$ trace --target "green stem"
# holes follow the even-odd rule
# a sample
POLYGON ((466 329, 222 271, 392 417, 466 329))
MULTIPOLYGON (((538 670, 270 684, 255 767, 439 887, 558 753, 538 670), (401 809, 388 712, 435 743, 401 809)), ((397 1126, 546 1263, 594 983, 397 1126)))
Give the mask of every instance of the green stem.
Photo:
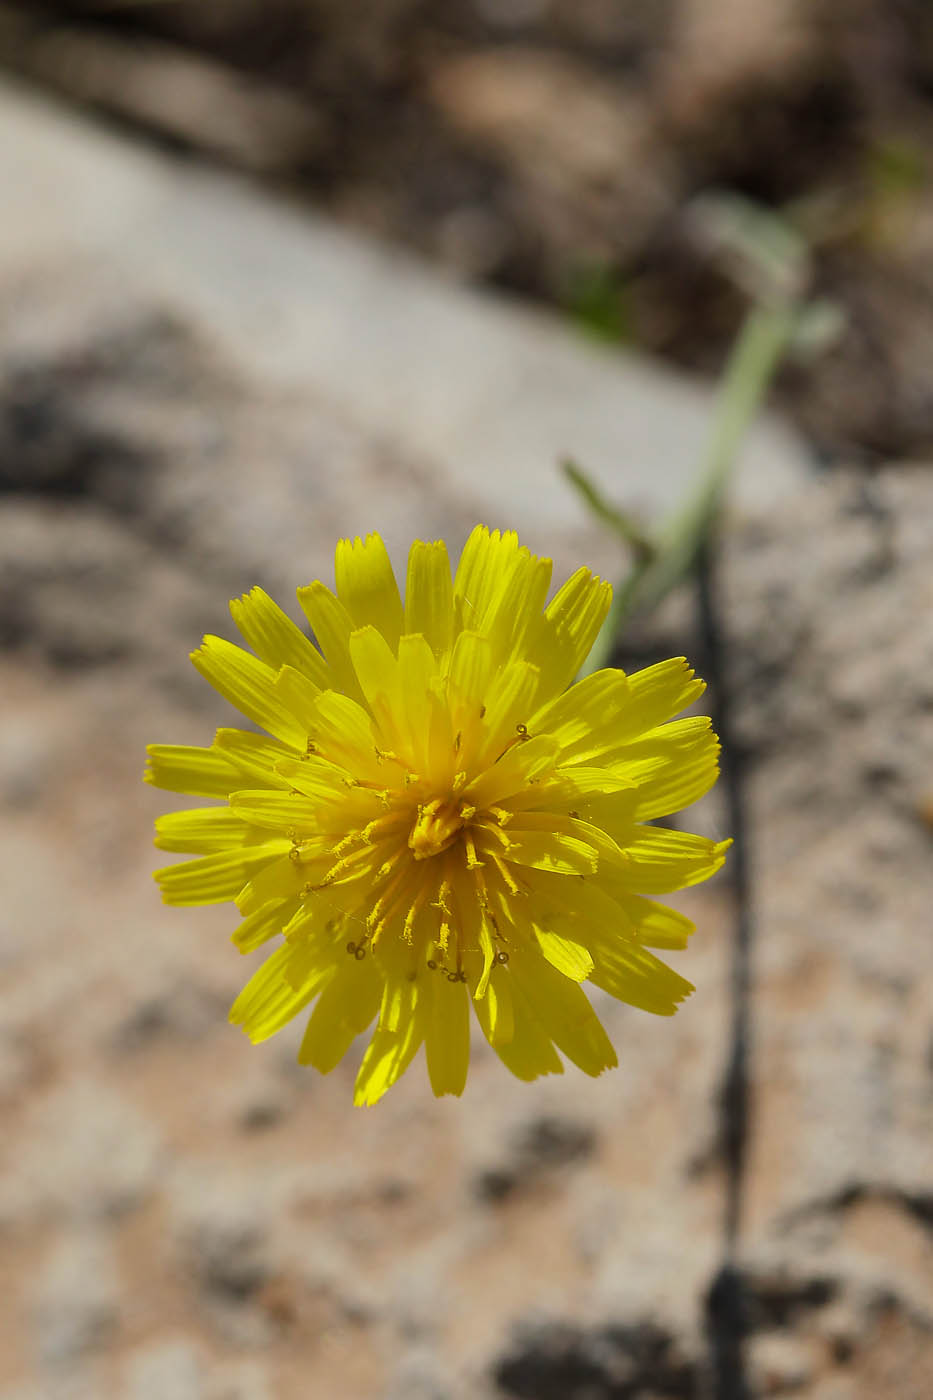
POLYGON ((691 570, 717 516, 741 442, 762 401, 792 335, 800 311, 797 303, 784 303, 778 306, 757 305, 749 312, 730 355, 721 384, 711 434, 693 494, 661 530, 653 557, 639 557, 615 591, 612 607, 588 659, 584 674, 604 666, 624 622, 636 610, 645 612, 657 605, 691 570))
POLYGON ((632 517, 610 503, 574 461, 570 458, 566 458, 560 463, 564 474, 580 495, 593 516, 603 522, 612 532, 616 533, 638 563, 646 563, 655 558, 656 546, 632 517))

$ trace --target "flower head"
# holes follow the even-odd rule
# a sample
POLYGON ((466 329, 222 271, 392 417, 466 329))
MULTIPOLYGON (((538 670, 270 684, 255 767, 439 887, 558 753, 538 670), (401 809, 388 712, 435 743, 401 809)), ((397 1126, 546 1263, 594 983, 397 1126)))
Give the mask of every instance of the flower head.
POLYGON ((507 1067, 522 1080, 563 1069, 558 1049, 591 1076, 617 1063, 611 1043, 579 984, 587 979, 619 999, 658 1014, 671 1014, 693 987, 648 950, 683 948, 693 927, 682 914, 644 897, 703 881, 720 867, 728 844, 647 824, 696 800, 716 781, 718 744, 706 717, 669 721, 704 690, 682 658, 629 675, 607 668, 571 685, 607 613, 611 589, 582 568, 546 604, 552 566, 506 534, 476 527, 453 576, 443 542, 412 544, 403 601, 381 538, 340 542, 336 554, 336 595, 316 581, 297 595, 321 650, 258 588, 230 604, 234 620, 255 655, 213 635, 191 657, 203 677, 269 736, 225 727, 209 747, 151 746, 148 782, 224 802, 159 818, 156 845, 198 857, 155 872, 166 902, 183 906, 235 900, 243 919, 232 938, 243 953, 281 935, 283 940, 238 996, 230 1016, 256 1042, 270 1036, 314 1002, 298 1058, 327 1073, 356 1037, 377 1021, 356 1081, 356 1103, 372 1104, 397 1080, 423 1042, 434 1093, 461 1093, 467 1077, 471 1006, 488 1041, 507 1067))

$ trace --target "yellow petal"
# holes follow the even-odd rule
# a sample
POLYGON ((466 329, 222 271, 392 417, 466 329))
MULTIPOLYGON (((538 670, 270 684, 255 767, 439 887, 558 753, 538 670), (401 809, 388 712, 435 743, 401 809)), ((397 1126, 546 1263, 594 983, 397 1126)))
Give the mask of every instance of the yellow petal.
POLYGON ((396 648, 403 624, 403 607, 386 547, 378 534, 369 534, 364 541, 357 537, 352 541, 342 540, 337 545, 335 562, 336 592, 356 629, 370 625, 382 634, 391 648, 396 648))
POLYGON ((466 985, 460 982, 450 983, 441 973, 437 973, 430 982, 431 1002, 430 1010, 425 1019, 425 1043, 427 1066, 432 1089, 436 1097, 446 1094, 461 1095, 465 1086, 469 1063, 470 1041, 469 993, 466 985))
POLYGON ((449 672, 449 690, 451 698, 453 723, 458 727, 474 719, 478 722, 480 713, 488 698, 495 670, 495 659, 490 642, 477 631, 467 630, 458 634, 451 657, 449 672))
POLYGON ((705 690, 705 683, 696 677, 684 657, 667 660, 629 675, 633 732, 651 728, 664 723, 699 698, 705 690))
POLYGON ((155 844, 159 849, 176 852, 209 853, 243 845, 248 833, 247 822, 225 805, 164 814, 155 820, 156 833, 155 844))
POLYGON ((504 666, 489 688, 484 719, 486 751, 486 762, 494 763, 504 745, 527 732, 527 725, 539 681, 538 668, 525 660, 512 660, 504 666))
POLYGON ((276 670, 287 663, 303 674, 319 689, 329 688, 333 684, 323 657, 307 636, 261 588, 255 586, 250 592, 230 602, 230 609, 235 623, 247 642, 260 658, 276 670))
POLYGON ((396 656, 383 635, 374 626, 366 626, 352 632, 349 643, 351 659, 366 703, 378 726, 384 747, 393 752, 406 745, 407 734, 404 722, 404 698, 401 691, 396 656))
POLYGON ((290 843, 286 838, 275 842, 276 857, 258 869, 238 891, 235 896, 239 911, 245 916, 254 913, 269 901, 298 895, 309 881, 310 873, 307 866, 295 863, 289 858, 290 843))
POLYGON ((318 824, 319 804, 300 793, 263 789, 238 791, 230 795, 230 807, 242 821, 278 831, 287 836, 293 829, 297 834, 315 832, 318 824))
POLYGON ((299 1063, 313 1065, 320 1073, 329 1073, 347 1053, 354 1039, 368 1028, 378 1011, 382 989, 382 980, 372 957, 357 961, 347 955, 345 965, 338 964, 332 978, 324 988, 312 1012, 298 1054, 299 1063))
POLYGON ((622 671, 604 669, 592 673, 537 711, 531 718, 532 733, 551 735, 561 745, 562 765, 587 762, 588 743, 594 732, 615 724, 629 701, 628 679, 622 671), (582 749, 579 755, 574 752, 578 748, 582 749))
POLYGON ((584 941, 592 963, 589 979, 618 998, 656 1014, 671 1015, 692 988, 682 977, 645 951, 647 946, 682 948, 693 929, 692 923, 677 911, 619 890, 615 899, 593 881, 576 882, 568 889, 548 877, 530 874, 535 923, 547 922, 555 931, 571 939, 584 941))
POLYGON ((571 683, 585 660, 608 613, 612 596, 612 586, 593 576, 589 569, 581 568, 565 582, 548 605, 543 616, 528 636, 524 650, 526 657, 540 668, 541 677, 538 698, 539 705, 559 694, 571 683))
POLYGON ((231 936, 231 940, 241 953, 245 954, 252 951, 270 938, 280 934, 299 907, 298 899, 277 899, 268 902, 244 920, 231 936))
POLYGON ((673 1016, 679 1004, 695 989, 691 984, 644 948, 626 938, 611 939, 594 936, 591 946, 594 958, 594 968, 590 975, 591 981, 617 999, 657 1015, 673 1016))
POLYGON ((305 731, 276 696, 274 691, 275 671, 242 649, 218 637, 206 636, 199 649, 191 654, 192 662, 209 683, 234 706, 268 732, 293 747, 304 747, 305 731))
POLYGON ((719 773, 718 757, 720 749, 718 740, 712 729, 708 729, 691 753, 679 757, 672 755, 665 760, 664 766, 638 787, 634 816, 639 821, 648 821, 680 811, 691 805, 708 792, 716 781, 719 773))
POLYGON ((343 603, 318 580, 306 587, 298 589, 298 600, 310 623, 317 641, 323 653, 331 674, 333 688, 358 700, 363 700, 349 654, 349 638, 355 624, 343 603))
POLYGON ((482 632, 492 607, 511 578, 519 548, 517 535, 513 532, 490 531, 484 526, 477 526, 471 533, 461 554, 453 583, 455 625, 455 633, 465 629, 482 632))
MULTIPOLYGON (((562 744, 562 765, 590 764, 595 761, 612 765, 625 758, 632 743, 648 733, 654 737, 667 734, 676 727, 665 723, 671 715, 702 693, 704 683, 693 679, 693 673, 681 658, 629 676, 614 670, 597 671, 573 686, 534 717, 532 723, 535 732, 546 732, 558 738, 562 744)), ((680 723, 688 726, 695 722, 688 720, 680 723)))
POLYGON ((315 726, 311 734, 331 761, 346 768, 358 778, 367 778, 377 771, 377 744, 370 715, 362 706, 346 696, 335 692, 323 692, 318 698, 315 708, 315 726))
POLYGON ((618 1064, 615 1051, 605 1031, 582 989, 543 959, 530 952, 514 959, 516 982, 547 1035, 551 1037, 559 1049, 587 1074, 595 1076, 618 1064))
POLYGON ((655 763, 644 768, 644 776, 651 777, 664 764, 687 762, 717 742, 712 732, 710 719, 706 716, 698 716, 672 721, 632 735, 625 735, 630 716, 622 715, 618 735, 600 734, 597 739, 604 744, 599 761, 612 767, 614 771, 625 771, 625 765, 637 765, 645 760, 654 759, 655 763))
POLYGON ((530 894, 529 917, 537 927, 555 928, 577 941, 586 942, 586 929, 591 926, 603 926, 614 933, 620 926, 630 933, 632 926, 621 895, 604 888, 599 875, 596 879, 554 880, 549 874, 526 868, 522 874, 530 894), (579 930, 566 925, 560 920, 570 920, 573 925, 580 924, 579 930))
POLYGON ((474 1000, 474 1008, 485 1037, 493 1048, 498 1049, 509 1044, 513 1040, 515 1032, 515 1019, 513 1003, 511 974, 505 969, 496 964, 493 968, 484 996, 474 1000))
POLYGON ((420 634, 404 634, 399 640, 398 661, 398 683, 401 696, 401 714, 396 718, 404 726, 405 746, 411 754, 416 772, 423 772, 430 761, 432 721, 437 701, 431 690, 437 671, 434 654, 425 637, 420 634))
POLYGON ((505 858, 511 862, 549 872, 568 875, 586 875, 595 873, 598 865, 597 851, 588 842, 561 832, 518 830, 510 826, 507 830, 510 844, 505 858))
POLYGON ((261 845, 216 852, 197 859, 163 868, 154 872, 154 878, 159 883, 164 903, 180 906, 194 906, 234 900, 254 874, 275 859, 290 844, 283 839, 261 845))
POLYGON ((275 766, 282 757, 294 755, 294 749, 266 736, 232 728, 222 728, 217 730, 214 741, 214 746, 220 757, 228 763, 234 772, 234 779, 227 790, 244 787, 247 778, 251 787, 281 788, 288 785, 275 773, 275 766))
MULTIPOLYGON (((482 910, 478 910, 476 937, 483 957, 483 963, 479 978, 474 993, 475 999, 480 1000, 486 995, 492 971, 496 963, 496 957, 497 951, 493 937, 491 927, 485 914, 482 910)), ((465 931, 469 941, 472 930, 468 927, 465 931)))
POLYGON ((418 981, 399 983, 393 979, 384 993, 380 1021, 365 1054, 356 1080, 354 1102, 358 1106, 373 1105, 393 1085, 409 1065, 424 1037, 423 1001, 418 981), (384 1023, 384 1016, 397 1028, 388 1030, 384 1023), (387 1007, 392 1013, 386 1016, 387 1007))
POLYGON ((624 880, 630 892, 648 894, 668 892, 693 885, 709 878, 722 866, 731 841, 715 842, 699 836, 652 826, 638 826, 629 840, 620 843, 624 860, 624 880))
POLYGON ((511 1072, 519 1079, 528 1082, 548 1073, 563 1074, 563 1065, 550 1038, 533 1012, 528 999, 514 980, 509 980, 509 1002, 512 1019, 512 1034, 508 1040, 491 1039, 482 1015, 483 1002, 474 1003, 480 1023, 495 1052, 511 1072))
POLYGON ((522 657, 527 637, 535 633, 550 585, 552 562, 549 558, 538 557, 523 548, 517 551, 513 570, 488 612, 484 625, 499 666, 522 657))
POLYGON ((515 532, 491 532, 478 526, 467 541, 454 579, 454 605, 457 630, 470 629, 488 637, 497 666, 520 656, 529 630, 536 627, 550 584, 551 560, 533 555, 526 547, 520 547, 515 532))
POLYGON ((399 1030, 414 1014, 420 994, 420 988, 416 979, 388 974, 384 981, 379 1023, 381 1028, 394 1032, 399 1030))
POLYGON ((194 746, 168 745, 155 744, 147 747, 148 761, 144 781, 161 788, 197 796, 225 797, 236 780, 234 771, 225 757, 212 749, 194 746))
POLYGON ((538 943, 547 961, 561 973, 577 982, 581 982, 588 977, 593 967, 593 959, 588 949, 580 943, 548 929, 535 928, 538 943))
POLYGON ((471 804, 481 808, 499 803, 523 790, 552 768, 559 754, 559 747, 556 741, 548 736, 535 736, 525 742, 517 742, 493 765, 466 787, 465 794, 471 804))
POLYGON ((230 1022, 241 1027, 254 1043, 259 1043, 274 1034, 303 1009, 332 974, 332 964, 320 960, 320 949, 315 945, 298 945, 286 943, 268 958, 252 977, 235 1001, 229 1013, 230 1022))
POLYGON ((631 920, 639 941, 649 948, 680 949, 686 947, 690 937, 695 930, 695 924, 679 911, 632 894, 622 901, 626 914, 631 920))
POLYGON ((404 614, 404 632, 422 634, 437 660, 445 655, 451 647, 453 635, 453 591, 450 564, 446 547, 442 540, 431 543, 416 541, 409 551, 404 614))
POLYGON ((316 699, 322 692, 305 674, 288 665, 283 665, 277 673, 275 681, 275 694, 284 707, 294 716, 302 731, 307 735, 314 722, 316 699))
POLYGON ((283 759, 277 766, 277 774, 286 786, 290 785, 317 804, 324 803, 335 803, 348 793, 347 781, 350 776, 347 770, 339 767, 330 762, 312 755, 302 759, 283 759))

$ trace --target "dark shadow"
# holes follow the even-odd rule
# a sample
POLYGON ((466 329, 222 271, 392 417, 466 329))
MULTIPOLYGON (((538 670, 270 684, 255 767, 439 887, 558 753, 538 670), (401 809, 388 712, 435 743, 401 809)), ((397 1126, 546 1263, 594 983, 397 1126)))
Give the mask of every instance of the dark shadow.
POLYGON ((735 1262, 741 1226, 751 1101, 750 1058, 751 1036, 751 964, 754 930, 744 758, 734 732, 727 649, 718 603, 716 581, 716 541, 703 548, 697 565, 697 605, 703 668, 711 689, 713 722, 722 742, 722 790, 726 807, 726 825, 734 840, 728 866, 735 897, 731 979, 731 1022, 728 1053, 719 1095, 719 1153, 725 1172, 722 1264, 708 1291, 705 1316, 712 1372, 712 1392, 717 1400, 744 1400, 751 1395, 746 1370, 744 1344, 749 1324, 747 1289, 735 1262))

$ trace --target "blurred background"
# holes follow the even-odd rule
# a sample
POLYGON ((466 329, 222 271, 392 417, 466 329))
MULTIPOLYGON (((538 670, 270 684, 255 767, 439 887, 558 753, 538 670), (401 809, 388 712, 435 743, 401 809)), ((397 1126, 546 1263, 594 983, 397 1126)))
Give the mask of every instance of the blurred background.
POLYGON ((933 8, 924 0, 376 0, 359 7, 328 0, 0 0, 0 863, 0 1102, 0 1400, 667 1400, 789 1395, 816 1400, 924 1400, 933 1393, 933 1030, 929 940, 933 902, 933 182, 933 8), (444 537, 455 552, 475 520, 515 529, 564 576, 582 562, 621 578, 627 554, 558 472, 565 454, 649 530, 687 501, 714 422, 717 385, 748 313, 793 305, 818 311, 782 348, 766 414, 750 431, 723 519, 691 576, 633 617, 615 652, 626 668, 685 653, 708 678, 727 769, 717 792, 684 825, 737 838, 729 868, 713 886, 678 898, 699 929, 676 965, 699 989, 671 1023, 595 998, 621 1056, 617 1072, 518 1084, 478 1040, 464 1100, 433 1100, 419 1062, 376 1110, 352 1110, 353 1056, 325 1080, 294 1064, 300 1025, 256 1049, 226 1024, 226 1009, 253 966, 228 944, 232 910, 163 910, 152 882, 151 819, 173 801, 140 783, 146 742, 205 743, 233 714, 195 675, 185 656, 205 631, 232 633, 225 600, 261 582, 288 608, 295 586, 331 575, 335 539, 379 529, 401 567, 410 539, 444 537))

